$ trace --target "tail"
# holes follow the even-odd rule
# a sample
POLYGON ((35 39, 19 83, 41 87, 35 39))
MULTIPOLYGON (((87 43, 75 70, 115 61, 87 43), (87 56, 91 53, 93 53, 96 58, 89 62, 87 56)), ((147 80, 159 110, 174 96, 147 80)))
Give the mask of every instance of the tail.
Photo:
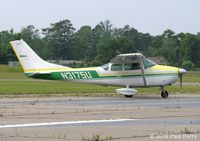
POLYGON ((44 72, 50 70, 60 69, 69 68, 64 66, 54 64, 47 62, 42 59, 27 45, 25 41, 21 40, 15 40, 17 41, 12 41, 10 42, 13 49, 24 71, 24 73, 31 73, 44 72))

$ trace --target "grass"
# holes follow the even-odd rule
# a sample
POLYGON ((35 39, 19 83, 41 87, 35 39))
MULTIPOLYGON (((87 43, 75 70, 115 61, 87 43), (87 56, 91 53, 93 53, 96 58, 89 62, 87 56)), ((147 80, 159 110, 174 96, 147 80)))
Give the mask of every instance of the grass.
MULTIPOLYGON (((44 81, 28 78, 23 74, 21 68, 19 67, 11 67, 11 68, 6 66, 0 65, 0 94, 37 94, 48 95, 55 94, 76 95, 84 95, 93 94, 93 95, 97 94, 97 93, 102 95, 105 94, 111 93, 115 93, 115 89, 119 88, 117 87, 110 87, 112 86, 107 87, 96 85, 85 84, 69 82, 59 81, 44 81)), ((200 93, 200 87, 197 85, 183 86, 183 90, 179 88, 181 87, 174 85, 171 86, 166 88, 170 93, 178 93, 176 92, 185 93, 200 93)), ((200 72, 188 72, 188 73, 184 75, 183 80, 185 82, 200 82, 200 72)), ((158 88, 138 88, 137 90, 141 93, 146 93, 153 94, 157 93, 160 94, 160 89, 158 88)))
POLYGON ((20 67, 10 67, 6 65, 0 65, 0 72, 10 72, 8 73, 13 72, 23 72, 22 68, 20 67))
POLYGON ((53 81, 0 81, 0 93, 3 94, 7 94, 11 93, 16 94, 27 94, 25 93, 34 94, 42 94, 61 93, 110 93, 114 91, 115 89, 115 87, 105 87, 97 85, 82 84, 78 83, 53 81))
MULTIPOLYGON (((199 85, 183 86, 182 90, 179 86, 171 85, 173 86, 168 86, 164 88, 171 94, 180 93, 193 93, 195 94, 200 93, 200 87, 198 86, 199 85)), ((154 89, 154 87, 152 88, 139 88, 137 89, 140 93, 155 94, 155 93, 160 94, 160 90, 161 92, 160 88, 156 87, 154 89)))
POLYGON ((30 79, 23 74, 23 73, 9 72, 0 72, 0 79, 23 79, 21 80, 30 79))
POLYGON ((90 138, 85 137, 82 135, 81 134, 82 138, 82 141, 109 141, 113 139, 111 136, 107 136, 105 139, 101 139, 101 136, 98 134, 92 134, 94 135, 90 138))
MULTIPOLYGON (((62 94, 77 93, 75 94, 82 93, 94 93, 92 94, 99 93, 114 93, 117 87, 110 87, 112 86, 107 87, 96 85, 85 84, 69 82, 51 81, 15 81, 11 80, 13 81, 0 81, 0 94, 62 94)), ((184 93, 200 93, 200 89, 199 86, 185 86, 181 89, 177 86, 171 86, 166 88, 170 93, 175 93, 179 92, 184 93)), ((137 90, 141 93, 150 93, 148 94, 160 93, 160 89, 156 87, 154 88, 138 88, 137 90)))
POLYGON ((183 78, 183 82, 200 82, 200 71, 189 71, 191 72, 186 72, 188 73, 184 74, 183 78))
POLYGON ((23 71, 21 67, 9 67, 6 65, 0 65, 0 79, 27 79, 27 77, 22 73, 23 71))

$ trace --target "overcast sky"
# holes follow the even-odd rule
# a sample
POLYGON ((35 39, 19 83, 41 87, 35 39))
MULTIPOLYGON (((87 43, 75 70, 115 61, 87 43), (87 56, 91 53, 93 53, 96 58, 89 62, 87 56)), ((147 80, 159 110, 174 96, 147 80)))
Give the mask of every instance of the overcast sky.
POLYGON ((77 29, 84 25, 89 25, 93 27, 101 21, 110 20, 114 27, 122 27, 127 24, 135 28, 140 32, 147 33, 154 35, 162 34, 164 30, 171 29, 177 33, 184 32, 195 33, 200 32, 200 0, 0 0, 0 31, 5 30, 9 30, 12 28, 18 32, 24 26, 30 25, 34 25, 38 29, 49 27, 50 23, 54 23, 64 19, 68 19, 72 22, 73 26, 77 29))

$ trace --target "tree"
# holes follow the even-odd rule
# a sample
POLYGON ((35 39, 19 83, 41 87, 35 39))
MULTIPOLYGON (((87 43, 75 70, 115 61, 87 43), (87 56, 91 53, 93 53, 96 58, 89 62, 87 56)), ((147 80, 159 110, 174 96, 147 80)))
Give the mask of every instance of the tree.
POLYGON ((193 68, 194 66, 193 62, 189 60, 185 60, 182 65, 184 68, 189 69, 193 68))
POLYGON ((108 48, 110 47, 109 42, 111 41, 108 41, 112 38, 113 34, 112 36, 113 29, 112 31, 112 25, 110 21, 109 20, 105 20, 107 21, 101 22, 93 29, 94 40, 93 40, 96 45, 95 44, 96 48, 96 53, 97 55, 95 57, 96 62, 100 62, 98 63, 102 64, 104 63, 109 60, 107 59, 112 56, 113 52, 109 51, 113 49, 108 48))
POLYGON ((192 34, 187 33, 185 34, 179 34, 179 38, 180 42, 179 46, 182 50, 182 62, 186 61, 190 61, 196 65, 193 66, 200 67, 200 55, 199 57, 200 51, 200 40, 199 36, 192 34))
POLYGON ((75 40, 74 45, 75 43, 75 52, 77 52, 73 54, 75 54, 77 59, 82 60, 89 61, 93 59, 91 58, 94 58, 95 53, 96 55, 95 50, 93 44, 93 32, 90 26, 84 26, 82 27, 77 31, 75 40))
POLYGON ((96 59, 103 64, 104 63, 108 62, 112 58, 119 53, 116 52, 119 51, 121 53, 126 53, 135 52, 133 46, 133 42, 126 37, 122 37, 124 36, 120 37, 116 37, 118 38, 112 37, 111 37, 107 40, 103 42, 101 42, 98 44, 97 45, 97 53, 98 55, 96 59))
POLYGON ((8 62, 9 61, 16 60, 16 56, 14 54, 12 49, 11 48, 10 41, 14 40, 15 38, 15 34, 14 34, 12 29, 9 31, 4 31, 0 32, 0 64, 7 64, 8 62))
POLYGON ((101 28, 103 36, 107 36, 107 37, 111 36, 112 30, 112 25, 110 21, 108 20, 104 21, 102 23, 102 20, 99 24, 99 25, 101 28))
POLYGON ((177 49, 178 42, 177 37, 173 31, 168 29, 169 30, 163 31, 165 32, 161 35, 160 35, 153 37, 150 45, 151 47, 147 50, 149 56, 161 56, 165 57, 170 64, 178 65, 178 61, 177 63, 178 58, 177 54, 176 54, 178 50, 177 49))
POLYGON ((45 58, 46 58, 45 49, 46 51, 45 46, 45 45, 42 39, 41 38, 39 30, 37 29, 32 25, 27 25, 29 26, 25 27, 22 29, 20 35, 21 33, 21 38, 29 44, 29 45, 40 57, 45 58))
POLYGON ((107 62, 116 55, 118 51, 122 53, 140 52, 147 56, 162 56, 166 58, 168 62, 172 65, 187 67, 189 68, 194 67, 200 67, 200 33, 195 34, 185 33, 181 33, 177 34, 173 31, 169 29, 165 30, 161 35, 156 36, 152 36, 147 33, 141 33, 131 26, 127 25, 121 28, 113 27, 113 24, 109 20, 103 21, 99 23, 93 28, 89 26, 82 26, 77 32, 70 21, 66 19, 52 24, 48 28, 44 28, 42 31, 44 36, 41 36, 41 32, 32 25, 29 25, 23 28, 20 32, 14 33, 13 28, 9 31, 0 31, 0 62, 5 64, 10 60, 17 60, 10 45, 10 41, 23 38, 31 47, 37 53, 43 58, 48 59, 69 59, 84 60, 84 66, 93 65, 99 65, 107 62))
POLYGON ((43 33, 45 36, 44 40, 48 43, 45 45, 47 45, 49 49, 52 54, 50 54, 51 59, 72 59, 73 57, 72 51, 72 47, 73 37, 75 29, 72 24, 69 20, 62 20, 62 21, 55 23, 51 24, 51 27, 42 29, 43 33))

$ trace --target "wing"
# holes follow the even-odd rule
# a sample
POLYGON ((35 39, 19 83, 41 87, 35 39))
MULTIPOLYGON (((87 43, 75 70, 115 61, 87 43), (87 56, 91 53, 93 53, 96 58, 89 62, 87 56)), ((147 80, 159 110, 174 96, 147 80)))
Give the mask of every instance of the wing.
POLYGON ((143 58, 145 57, 141 54, 139 53, 131 53, 129 54, 122 54, 118 55, 112 59, 111 60, 110 62, 113 63, 130 63, 136 61, 138 62, 139 61, 143 58))

